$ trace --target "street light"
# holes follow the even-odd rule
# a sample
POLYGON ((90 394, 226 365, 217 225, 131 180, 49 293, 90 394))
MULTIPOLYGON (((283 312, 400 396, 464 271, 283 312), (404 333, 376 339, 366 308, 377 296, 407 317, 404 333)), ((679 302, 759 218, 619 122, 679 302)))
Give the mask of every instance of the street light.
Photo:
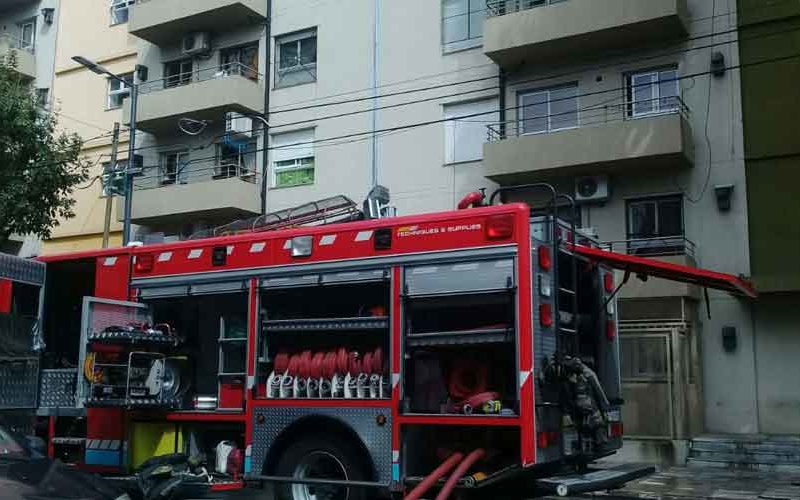
MULTIPOLYGON (((128 158, 125 170, 125 199, 123 221, 123 246, 127 246, 129 242, 131 230, 131 221, 133 186, 133 178, 131 166, 134 161, 135 151, 136 124, 138 93, 138 86, 136 72, 134 72, 133 82, 128 82, 123 78, 113 73, 104 67, 88 59, 81 56, 75 56, 71 58, 79 64, 97 74, 106 76, 122 83, 123 88, 130 85, 130 103, 131 107, 130 116, 130 135, 128 147, 128 158)), ((112 164, 112 168, 116 167, 112 164)))

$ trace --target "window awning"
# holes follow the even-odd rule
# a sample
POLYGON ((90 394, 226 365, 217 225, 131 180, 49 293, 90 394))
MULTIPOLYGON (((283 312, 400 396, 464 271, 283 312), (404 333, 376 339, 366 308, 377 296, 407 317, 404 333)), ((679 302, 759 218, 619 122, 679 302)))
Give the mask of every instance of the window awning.
POLYGON ((645 275, 668 280, 692 284, 707 288, 715 289, 755 299, 757 295, 750 282, 733 275, 642 257, 617 253, 579 245, 575 245, 574 249, 576 253, 597 262, 613 268, 639 275, 645 275))

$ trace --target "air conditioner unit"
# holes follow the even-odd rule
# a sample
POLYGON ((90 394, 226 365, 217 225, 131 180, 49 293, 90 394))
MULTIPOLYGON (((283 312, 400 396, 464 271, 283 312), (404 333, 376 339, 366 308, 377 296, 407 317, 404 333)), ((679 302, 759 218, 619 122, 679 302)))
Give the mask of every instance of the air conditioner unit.
POLYGON ((251 137, 253 133, 253 119, 236 112, 227 112, 225 121, 226 126, 225 130, 226 134, 249 137, 251 137))
POLYGON ((578 177, 575 181, 575 200, 578 202, 601 202, 606 201, 609 197, 609 182, 607 176, 587 176, 583 177, 578 177))
POLYGON ((193 32, 184 36, 182 42, 182 53, 185 55, 201 55, 209 52, 211 48, 210 41, 210 34, 207 32, 193 32))

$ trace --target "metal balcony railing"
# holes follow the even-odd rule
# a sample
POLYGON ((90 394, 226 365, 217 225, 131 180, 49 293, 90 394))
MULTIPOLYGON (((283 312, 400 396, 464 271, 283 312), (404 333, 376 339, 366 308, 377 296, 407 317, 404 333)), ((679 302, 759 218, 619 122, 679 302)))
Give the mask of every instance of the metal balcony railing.
POLYGON ((262 80, 263 76, 257 69, 238 62, 224 63, 218 66, 174 74, 160 79, 144 82, 138 85, 140 94, 147 94, 163 90, 206 81, 228 78, 235 76, 240 76, 258 82, 262 80))
POLYGON ((568 0, 487 0, 487 17, 492 17, 505 15, 521 11, 563 2, 568 0))
POLYGON ((214 160, 187 161, 178 163, 175 167, 163 165, 144 167, 142 174, 134 178, 134 190, 145 190, 159 188, 165 188, 176 185, 183 185, 229 178, 238 178, 245 182, 255 183, 257 179, 256 158, 255 153, 242 153, 238 158, 232 157, 214 160))
POLYGON ((9 49, 13 49, 24 50, 32 54, 35 54, 35 46, 33 43, 25 41, 7 33, 5 34, 0 34, 0 52, 4 52, 9 49))
MULTIPOLYGON (((555 133, 560 131, 636 119, 640 119, 667 114, 678 114, 688 119, 690 111, 681 98, 677 96, 670 96, 661 98, 613 103, 605 103, 578 108, 562 112, 527 116, 511 121, 487 124, 487 142, 496 142, 511 137, 526 135, 555 133)), ((517 108, 517 114, 524 116, 527 109, 542 105, 551 107, 558 104, 557 100, 547 103, 534 104, 517 108)), ((570 98, 578 102, 576 98, 570 98)))
POLYGON ((696 244, 681 234, 675 236, 632 238, 624 240, 605 241, 600 244, 600 248, 608 251, 621 252, 631 255, 650 257, 683 256, 687 256, 692 258, 696 257, 696 244))

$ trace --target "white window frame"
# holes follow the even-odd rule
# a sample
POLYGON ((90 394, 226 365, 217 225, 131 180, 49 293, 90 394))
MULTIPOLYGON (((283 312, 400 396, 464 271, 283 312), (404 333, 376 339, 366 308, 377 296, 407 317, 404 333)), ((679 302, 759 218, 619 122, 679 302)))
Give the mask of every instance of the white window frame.
POLYGON ((482 146, 488 139, 487 124, 499 121, 499 101, 498 97, 493 96, 488 98, 461 102, 443 104, 443 113, 445 120, 445 138, 444 165, 483 161, 482 146), (467 134, 473 132, 478 135, 472 139, 480 142, 481 151, 474 155, 467 154, 459 149, 459 127, 468 127, 467 134), (489 111, 490 108, 494 112, 483 115, 457 120, 451 118, 489 111), (474 107, 477 109, 461 111, 453 114, 453 108, 460 107, 474 107))
POLYGON ((485 0, 461 0, 466 2, 467 12, 464 14, 447 15, 445 3, 449 0, 440 0, 440 20, 441 42, 444 53, 469 49, 482 46, 483 42, 483 28, 480 34, 476 36, 471 33, 471 20, 472 14, 479 12, 471 9, 471 3, 476 2, 483 7, 482 9, 484 16, 483 22, 485 29, 486 7, 485 0), (447 22, 457 16, 462 16, 465 18, 467 37, 459 40, 446 41, 445 37, 446 29, 445 27, 447 22))
POLYGON ((110 23, 112 26, 127 23, 130 15, 130 7, 134 5, 136 0, 110 0, 110 5, 109 9, 110 15, 110 23), (124 11, 124 19, 121 19, 120 13, 124 11))
POLYGON ((194 61, 190 58, 183 58, 164 63, 163 67, 164 75, 163 84, 165 88, 173 88, 189 84, 192 82, 194 74, 194 61), (178 64, 181 71, 177 74, 169 75, 167 70, 169 66, 178 64), (187 63, 189 66, 189 71, 183 71, 184 67, 187 63))
POLYGON ((21 22, 18 24, 19 30, 19 48, 31 52, 35 52, 36 40, 36 19, 32 18, 21 22), (29 42, 25 38, 25 32, 26 28, 30 28, 30 34, 31 38, 29 42))
POLYGON ((178 171, 182 162, 189 161, 189 150, 175 150, 171 151, 161 152, 159 156, 159 185, 172 185, 181 183, 185 183, 187 172, 178 171), (167 158, 171 156, 176 156, 175 168, 175 172, 170 175, 167 171, 167 158))
POLYGON ((566 130, 575 129, 580 127, 580 104, 579 85, 576 83, 570 83, 539 89, 518 92, 517 96, 518 116, 517 124, 518 130, 518 135, 527 135, 544 134, 566 130), (559 127, 553 127, 553 117, 551 93, 566 88, 575 88, 575 125, 559 127), (536 95, 546 95, 547 111, 547 125, 546 130, 526 132, 524 130, 524 123, 526 119, 524 112, 523 98, 536 95))
POLYGON ((304 129, 300 130, 273 135, 271 142, 273 148, 271 162, 271 188, 276 189, 313 185, 317 183, 316 155, 314 148, 314 129, 304 129), (313 170, 313 182, 278 185, 278 173, 308 169, 313 170))
POLYGON ((235 153, 235 164, 231 163, 223 163, 223 148, 229 145, 221 142, 216 144, 214 179, 220 179, 238 176, 247 176, 256 172, 256 161, 257 163, 256 153, 258 149, 258 143, 256 139, 251 139, 246 142, 246 146, 244 150, 240 150, 235 153), (232 165, 234 168, 234 172, 226 171, 222 169, 229 169, 232 165), (252 168, 248 167, 248 158, 251 160, 252 168))
MULTIPOLYGON (((626 94, 627 108, 626 115, 630 118, 636 118, 664 114, 675 113, 679 111, 680 107, 679 101, 680 97, 680 89, 678 77, 678 70, 677 65, 644 71, 631 72, 626 75, 626 94), (653 105, 652 109, 647 111, 637 111, 636 103, 640 102, 636 98, 636 88, 641 84, 634 84, 635 79, 649 77, 650 97, 650 101, 653 105), (664 106, 662 101, 661 90, 662 74, 668 72, 674 72, 675 96, 669 96, 666 98, 673 97, 673 104, 664 106)), ((644 87, 647 85, 640 85, 644 87)))
POLYGON ((304 81, 301 83, 310 83, 317 80, 317 75, 316 71, 318 58, 319 44, 318 34, 316 28, 305 30, 276 37, 275 42, 276 48, 275 53, 277 57, 276 74, 276 86, 281 86, 281 81, 284 76, 289 74, 301 72, 307 72, 313 79, 309 82, 304 81), (281 49, 285 44, 296 44, 298 54, 297 59, 298 63, 296 65, 284 68, 281 67, 281 49), (305 64, 301 63, 301 41, 312 38, 316 40, 316 47, 314 57, 314 62, 305 64))
POLYGON ((108 78, 107 107, 108 110, 120 109, 123 105, 124 101, 124 97, 120 98, 120 104, 115 106, 112 102, 112 99, 117 96, 130 96, 130 90, 133 79, 133 73, 126 73, 124 74, 118 75, 123 79, 131 78, 131 84, 128 84, 123 87, 115 90, 112 85, 122 85, 122 82, 114 78, 108 78))

